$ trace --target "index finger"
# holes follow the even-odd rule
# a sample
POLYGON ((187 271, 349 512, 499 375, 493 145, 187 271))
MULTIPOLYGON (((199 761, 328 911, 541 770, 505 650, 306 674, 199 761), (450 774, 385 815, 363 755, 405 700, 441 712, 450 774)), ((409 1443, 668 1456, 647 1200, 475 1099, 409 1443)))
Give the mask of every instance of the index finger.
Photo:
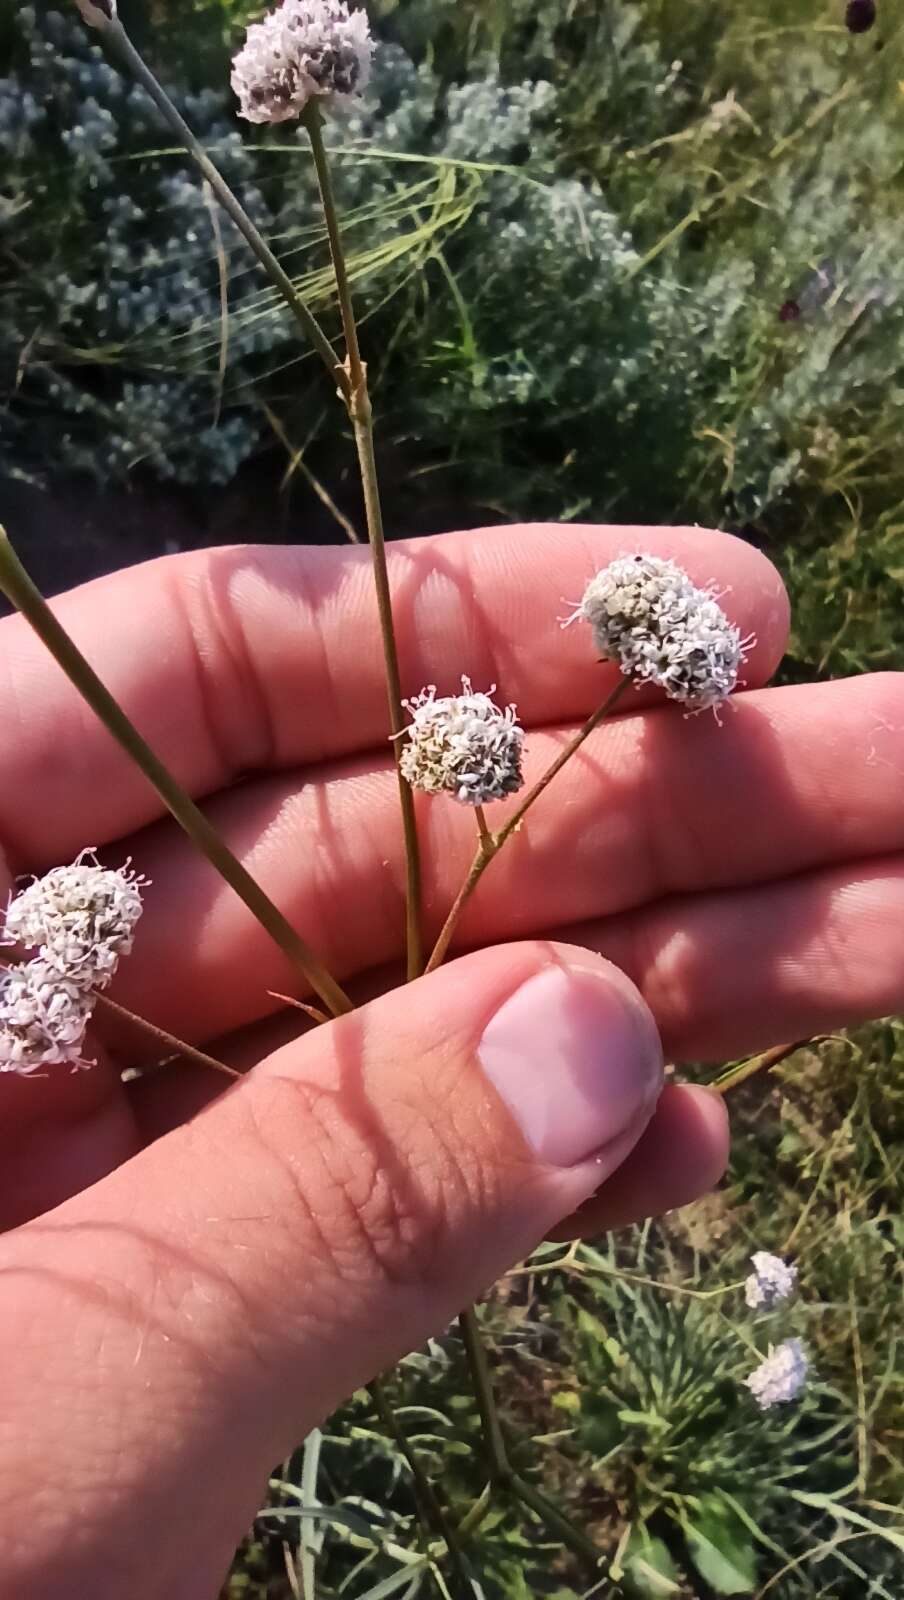
MULTIPOLYGON (((196 798, 213 792, 249 772, 317 763, 385 743, 388 731, 382 650, 368 551, 356 547, 249 547, 214 549, 160 559, 84 586, 54 602, 55 610, 95 669, 163 761, 196 798)), ((464 672, 480 689, 496 683, 502 699, 515 701, 525 726, 580 719, 603 697, 616 669, 597 665, 587 629, 560 630, 559 619, 581 596, 589 576, 620 553, 642 550, 674 559, 701 585, 713 584, 742 633, 756 636, 744 674, 751 687, 767 681, 784 649, 789 609, 780 578, 768 559, 734 536, 696 528, 660 529, 530 523, 394 543, 388 553, 404 693, 414 694, 427 682, 454 693, 464 672)), ((18 869, 41 867, 89 844, 100 846, 155 819, 162 809, 155 793, 86 706, 21 618, 0 622, 0 839, 18 869)))

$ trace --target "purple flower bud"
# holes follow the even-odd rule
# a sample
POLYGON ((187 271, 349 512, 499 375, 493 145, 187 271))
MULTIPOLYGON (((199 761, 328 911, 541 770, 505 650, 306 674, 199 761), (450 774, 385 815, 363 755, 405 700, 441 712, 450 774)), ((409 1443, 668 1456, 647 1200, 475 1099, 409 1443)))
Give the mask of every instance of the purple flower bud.
POLYGON ((876 21, 877 11, 876 0, 848 0, 845 11, 845 23, 849 31, 853 34, 861 34, 870 30, 876 21))

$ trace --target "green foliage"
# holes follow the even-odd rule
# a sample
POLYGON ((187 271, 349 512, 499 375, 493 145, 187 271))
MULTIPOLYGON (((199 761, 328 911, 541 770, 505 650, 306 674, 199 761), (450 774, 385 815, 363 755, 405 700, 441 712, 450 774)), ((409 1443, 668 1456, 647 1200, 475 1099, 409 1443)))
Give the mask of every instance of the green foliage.
MULTIPOLYGON (((894 664, 903 647, 904 480, 898 443, 904 394, 904 227, 902 213, 904 46, 894 29, 853 38, 822 0, 685 7, 675 0, 581 1, 543 9, 528 0, 384 0, 375 8, 387 40, 369 104, 335 129, 339 178, 386 448, 404 482, 405 521, 418 521, 418 494, 445 494, 449 513, 684 520, 745 529, 783 562, 796 600, 795 671, 832 673, 894 664)), ((139 465, 187 482, 222 482, 265 437, 264 403, 310 451, 335 423, 318 377, 302 364, 293 329, 180 157, 152 155, 161 137, 140 96, 122 85, 75 20, 22 7, 5 45, 7 79, 0 86, 0 138, 5 156, 0 237, 1 456, 15 472, 77 467, 120 478, 139 465)), ((205 0, 188 15, 165 3, 135 23, 172 81, 191 70, 182 103, 315 305, 328 313, 329 283, 304 140, 284 127, 275 139, 240 138, 225 83, 228 42, 255 7, 232 0, 205 0)))
MULTIPOLYGON (((904 1095, 898 1066, 904 1026, 891 1022, 792 1056, 768 1082, 752 1079, 734 1103, 737 1132, 730 1182, 720 1193, 658 1224, 612 1238, 603 1247, 547 1245, 499 1287, 484 1316, 484 1332, 495 1352, 496 1384, 514 1463, 555 1497, 605 1552, 610 1596, 689 1599, 694 1595, 775 1595, 778 1600, 898 1600, 904 1575, 904 1473, 899 1445, 904 1409, 899 1325, 904 1187, 904 1095), (760 1412, 742 1382, 764 1351, 791 1332, 804 1339, 813 1367, 805 1396, 793 1405, 760 1412), (742 1286, 755 1247, 786 1253, 799 1264, 801 1292, 790 1306, 756 1316, 745 1307, 742 1286)), ((402 1364, 390 1385, 398 1419, 454 1519, 471 1518, 464 1548, 487 1598, 591 1593, 592 1578, 500 1494, 487 1501, 476 1410, 458 1341, 452 1334, 402 1364)), ((442 1547, 418 1530, 416 1503, 405 1461, 384 1432, 368 1396, 360 1393, 330 1424, 319 1447, 317 1485, 304 1496, 317 1510, 316 1595, 362 1597, 373 1584, 417 1582, 422 1593, 459 1592, 447 1560, 431 1575, 428 1558, 442 1547)), ((300 1495, 305 1466, 300 1459, 288 1465, 226 1594, 259 1596, 248 1574, 283 1570, 277 1532, 301 1559, 286 1482, 300 1495)))

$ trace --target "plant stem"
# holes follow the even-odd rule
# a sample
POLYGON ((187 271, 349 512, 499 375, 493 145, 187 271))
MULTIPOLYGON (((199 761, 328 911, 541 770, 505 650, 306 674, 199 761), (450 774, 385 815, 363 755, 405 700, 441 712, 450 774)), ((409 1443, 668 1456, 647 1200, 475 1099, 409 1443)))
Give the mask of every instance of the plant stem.
POLYGON ((399 767, 404 726, 400 676, 385 548, 385 537, 373 438, 373 414, 368 388, 366 367, 362 360, 332 180, 322 134, 322 118, 317 104, 311 101, 302 118, 310 138, 326 224, 347 351, 346 366, 348 388, 344 395, 352 424, 359 464, 374 576, 385 667, 390 727, 395 755, 406 855, 406 923, 407 975, 410 981, 422 971, 421 898, 420 856, 413 794, 399 767))
POLYGON ((381 1420, 403 1456, 411 1472, 416 1494, 425 1521, 444 1540, 461 1582, 467 1583, 458 1531, 452 1526, 415 1451, 404 1432, 389 1401, 383 1379, 376 1377, 368 1387, 381 1420))
POLYGON ((237 198, 134 45, 118 17, 114 17, 100 28, 131 74, 147 93, 165 121, 197 164, 219 203, 245 239, 274 286, 282 296, 306 338, 321 357, 344 397, 348 399, 348 379, 339 356, 314 316, 299 296, 291 280, 237 198))
POLYGON ((19 560, 4 529, 0 525, 0 588, 27 620, 76 689, 112 735, 142 771, 180 826, 237 894, 305 978, 334 1016, 352 1010, 352 1002, 270 898, 234 854, 192 799, 150 748, 62 627, 19 560))
POLYGON ((98 1008, 122 1020, 126 1021, 147 1034, 169 1050, 180 1055, 193 1062, 226 1075, 232 1079, 239 1079, 244 1075, 175 1036, 121 1005, 105 994, 94 991, 94 996, 98 1008))
POLYGON ((602 1554, 593 1543, 575 1527, 567 1516, 544 1495, 521 1477, 511 1466, 498 1414, 489 1366, 474 1307, 461 1312, 459 1323, 481 1419, 482 1429, 492 1481, 531 1509, 562 1542, 576 1554, 597 1566, 602 1554))
POLYGON ((511 835, 519 829, 525 816, 557 775, 615 705, 625 691, 629 680, 621 678, 612 691, 585 722, 528 792, 525 798, 496 834, 488 830, 484 819, 478 816, 479 843, 466 878, 454 901, 428 961, 425 971, 429 973, 436 969, 445 958, 462 912, 487 867, 511 835))
POLYGON ((707 1086, 712 1091, 723 1096, 761 1071, 768 1071, 789 1057, 805 1044, 812 1043, 812 1040, 804 1040, 775 1046, 728 1069, 707 1086))

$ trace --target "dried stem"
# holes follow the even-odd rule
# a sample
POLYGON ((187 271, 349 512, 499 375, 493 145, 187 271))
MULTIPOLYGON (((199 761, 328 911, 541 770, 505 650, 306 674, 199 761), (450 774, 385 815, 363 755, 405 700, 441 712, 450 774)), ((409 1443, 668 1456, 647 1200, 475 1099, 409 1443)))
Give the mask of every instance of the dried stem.
POLYGON ((300 971, 333 1016, 352 1010, 352 1002, 270 898, 233 853, 196 804, 150 748, 65 631, 19 561, 4 529, 0 526, 0 589, 24 616, 71 682, 108 730, 144 774, 181 827, 300 971))
POLYGON ((244 238, 274 286, 282 296, 304 335, 320 356, 347 401, 349 390, 348 379, 339 356, 312 313, 299 296, 291 280, 237 198, 134 45, 118 17, 114 17, 98 26, 131 74, 147 93, 164 120, 196 163, 217 199, 244 238))
POLYGON ((385 538, 373 437, 373 417, 365 365, 362 361, 340 227, 330 171, 322 134, 322 115, 313 101, 301 117, 309 134, 326 223, 347 352, 346 366, 347 388, 344 394, 353 428, 361 478, 373 568, 384 657, 390 725, 395 755, 406 853, 406 920, 407 978, 417 977, 422 969, 420 856, 413 794, 399 767, 404 723, 400 676, 385 549, 385 538))
POLYGON ((93 991, 97 1008, 134 1026, 154 1039, 169 1051, 197 1064, 216 1071, 233 1079, 241 1078, 243 1074, 189 1044, 111 999, 105 994, 93 991))
POLYGON ((489 832, 484 819, 478 816, 479 842, 466 878, 454 901, 426 966, 426 973, 435 970, 445 959, 462 912, 487 867, 513 833, 517 831, 527 813, 557 775, 620 699, 629 681, 622 677, 612 691, 585 722, 528 792, 524 799, 497 833, 489 832))
POLYGON ((812 1040, 803 1040, 792 1043, 777 1045, 728 1069, 707 1086, 714 1092, 722 1096, 762 1071, 769 1071, 793 1054, 805 1044, 812 1043, 812 1040))

